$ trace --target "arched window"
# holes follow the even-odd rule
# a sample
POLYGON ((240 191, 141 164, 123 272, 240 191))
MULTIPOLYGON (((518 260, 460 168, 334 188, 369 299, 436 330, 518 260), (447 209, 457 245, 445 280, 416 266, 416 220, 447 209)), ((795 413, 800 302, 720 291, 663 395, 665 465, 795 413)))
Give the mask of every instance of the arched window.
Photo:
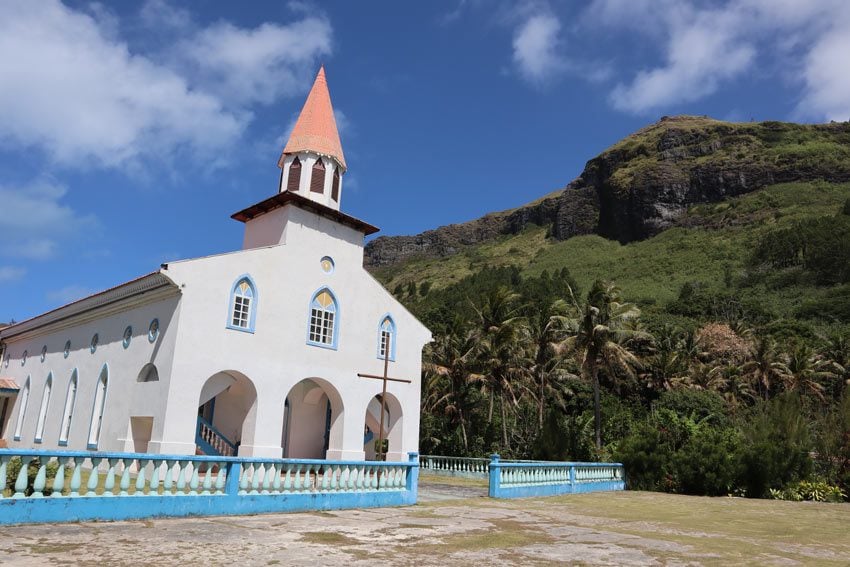
POLYGON ((337 166, 334 170, 334 173, 332 183, 332 191, 331 196, 334 201, 337 202, 339 201, 339 196, 340 176, 339 169, 337 166))
POLYGON ((313 166, 310 187, 310 192, 323 193, 324 187, 326 169, 322 159, 318 158, 313 166))
POLYGON ((88 449, 97 449, 102 426, 108 382, 108 368, 105 364, 102 369, 97 383, 94 400, 88 440, 88 449))
POLYGON ((59 446, 67 446, 74 409, 76 400, 78 384, 78 374, 76 368, 72 373, 66 396, 66 401, 62 421, 59 439, 59 446))
POLYGON ((29 375, 20 395, 20 403, 14 438, 15 441, 20 441, 26 412, 28 404, 30 392, 31 382, 29 375))
POLYGON ((139 374, 137 378, 137 382, 152 382, 159 381, 158 371, 155 365, 150 363, 144 365, 139 374))
POLYGON ((231 291, 229 315, 227 327, 231 329, 249 332, 254 332, 257 304, 257 293, 256 288, 250 276, 244 275, 237 280, 231 291))
POLYGON ((301 164, 300 159, 296 156, 292 163, 290 164, 289 175, 287 181, 287 191, 294 192, 298 192, 301 176, 301 164))
POLYGON ((382 360, 387 356, 387 352, 389 349, 389 360, 395 360, 396 344, 396 327, 391 315, 387 315, 382 318, 379 328, 378 345, 378 358, 382 360))
POLYGON ((327 288, 323 288, 312 297, 310 309, 310 318, 308 340, 309 344, 331 348, 337 348, 338 324, 338 306, 333 294, 327 288))
POLYGON ((52 373, 50 373, 46 380, 42 398, 42 401, 39 413, 36 430, 34 441, 38 444, 42 442, 44 428, 49 406, 50 397, 52 389, 52 379, 53 381, 52 373))

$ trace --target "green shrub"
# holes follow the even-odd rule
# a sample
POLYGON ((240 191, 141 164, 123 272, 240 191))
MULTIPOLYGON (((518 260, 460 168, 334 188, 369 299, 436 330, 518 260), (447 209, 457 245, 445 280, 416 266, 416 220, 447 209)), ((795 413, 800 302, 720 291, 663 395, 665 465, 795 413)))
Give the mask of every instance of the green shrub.
POLYGON ((727 495, 733 492, 740 473, 740 435, 735 429, 711 429, 704 427, 695 432, 681 450, 675 454, 673 464, 675 483, 681 491, 686 494, 717 496, 727 495))
POLYGON ((833 502, 834 503, 843 502, 848 496, 837 486, 831 485, 822 481, 807 481, 803 480, 792 484, 781 490, 775 489, 770 489, 769 494, 771 498, 780 500, 797 501, 833 502))
MULTIPOLYGON (((17 480, 22 464, 20 457, 14 457, 8 462, 6 473, 7 475, 5 488, 12 493, 14 493, 17 480)), ((28 482, 24 494, 28 496, 32 495, 34 491, 34 485, 37 474, 41 464, 39 458, 30 462, 27 472, 28 482)), ((42 495, 49 496, 52 492, 53 481, 58 470, 58 462, 52 461, 46 465, 46 483, 42 495)))
POLYGON ((812 471, 812 461, 809 454, 811 445, 809 437, 808 426, 799 398, 792 394, 787 394, 757 407, 752 418, 744 427, 744 445, 742 451, 742 475, 741 482, 747 496, 756 498, 768 496, 769 489, 779 489, 789 484, 803 480, 809 477, 812 471))
POLYGON ((672 455, 659 430, 653 424, 645 423, 636 426, 631 433, 619 443, 613 458, 624 465, 628 488, 634 490, 656 490, 670 488, 671 480, 669 474, 672 455))

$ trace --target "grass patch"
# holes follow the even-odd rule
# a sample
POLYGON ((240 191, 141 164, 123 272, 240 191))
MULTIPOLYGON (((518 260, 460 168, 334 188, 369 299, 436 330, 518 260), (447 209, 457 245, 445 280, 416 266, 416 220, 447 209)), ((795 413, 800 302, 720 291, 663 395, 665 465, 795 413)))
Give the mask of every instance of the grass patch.
POLYGON ((417 552, 430 555, 435 553, 446 554, 463 551, 478 551, 492 549, 509 549, 537 544, 544 544, 553 542, 554 538, 545 532, 534 527, 513 519, 487 519, 492 527, 485 530, 478 530, 466 533, 454 534, 441 538, 439 542, 416 545, 417 552))
POLYGON ((360 545, 363 543, 358 540, 347 535, 335 532, 306 532, 301 535, 301 541, 308 543, 321 545, 344 546, 360 545))

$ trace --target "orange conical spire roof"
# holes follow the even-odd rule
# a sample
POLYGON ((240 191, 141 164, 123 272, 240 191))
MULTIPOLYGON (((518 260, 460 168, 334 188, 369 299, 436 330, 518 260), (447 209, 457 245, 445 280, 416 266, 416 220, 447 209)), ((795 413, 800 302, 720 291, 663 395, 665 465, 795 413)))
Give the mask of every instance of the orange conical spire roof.
POLYGON ((319 71, 282 154, 289 154, 304 151, 310 151, 335 158, 344 170, 346 166, 323 66, 319 71))

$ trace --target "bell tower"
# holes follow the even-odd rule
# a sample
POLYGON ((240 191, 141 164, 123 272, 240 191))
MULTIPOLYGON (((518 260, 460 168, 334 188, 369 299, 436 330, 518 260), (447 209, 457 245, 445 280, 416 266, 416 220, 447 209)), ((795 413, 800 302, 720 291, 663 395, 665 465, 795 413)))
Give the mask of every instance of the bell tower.
POLYGON ((342 177, 346 170, 346 166, 323 66, 319 71, 278 163, 281 173, 279 192, 291 192, 336 210, 340 209, 342 186, 342 177))

